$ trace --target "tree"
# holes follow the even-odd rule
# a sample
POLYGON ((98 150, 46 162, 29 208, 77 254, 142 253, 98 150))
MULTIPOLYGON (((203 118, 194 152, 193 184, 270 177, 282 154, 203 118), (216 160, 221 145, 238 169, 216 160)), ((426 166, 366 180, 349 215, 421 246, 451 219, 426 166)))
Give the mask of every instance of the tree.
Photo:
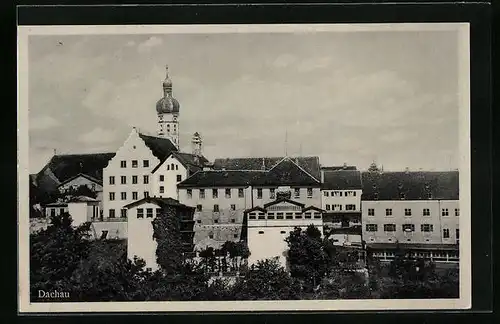
POLYGON ((177 216, 176 209, 171 206, 164 206, 161 215, 159 215, 152 221, 153 229, 153 238, 157 243, 156 257, 157 263, 163 271, 168 274, 173 274, 177 273, 184 263, 183 256, 183 248, 182 239, 180 231, 180 220, 177 216))
POLYGON ((258 261, 243 277, 239 278, 231 289, 231 297, 237 300, 278 300, 299 299, 300 295, 298 287, 285 269, 279 263, 278 258, 258 261))
POLYGON ((292 277, 301 279, 312 288, 316 286, 321 278, 325 275, 327 268, 327 256, 323 248, 323 242, 321 238, 321 233, 314 225, 310 225, 304 232, 301 228, 295 228, 285 240, 289 247, 287 260, 290 268, 290 272, 292 277))
POLYGON ((67 284, 73 273, 88 256, 89 238, 90 223, 85 223, 75 228, 72 224, 71 216, 67 213, 51 217, 51 223, 46 229, 30 235, 30 278, 32 298, 38 298, 38 291, 42 290, 46 291, 67 289, 67 284))

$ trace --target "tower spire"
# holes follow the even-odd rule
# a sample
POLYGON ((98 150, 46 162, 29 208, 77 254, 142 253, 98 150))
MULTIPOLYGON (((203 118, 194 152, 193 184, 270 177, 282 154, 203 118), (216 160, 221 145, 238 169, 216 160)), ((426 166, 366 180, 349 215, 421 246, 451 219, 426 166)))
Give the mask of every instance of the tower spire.
POLYGON ((170 97, 172 94, 172 80, 170 79, 169 72, 169 68, 168 63, 165 67, 165 74, 166 72, 164 83, 163 81, 163 85, 164 97, 170 97))

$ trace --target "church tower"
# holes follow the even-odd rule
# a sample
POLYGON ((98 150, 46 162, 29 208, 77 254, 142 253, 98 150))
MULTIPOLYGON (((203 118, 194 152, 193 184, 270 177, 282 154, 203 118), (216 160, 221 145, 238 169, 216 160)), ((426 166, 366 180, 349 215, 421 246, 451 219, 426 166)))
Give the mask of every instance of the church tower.
POLYGON ((158 137, 167 138, 179 149, 179 120, 178 122, 180 105, 178 101, 173 97, 172 90, 172 80, 170 79, 168 65, 166 67, 166 76, 163 82, 163 97, 157 102, 156 107, 158 118, 158 137))
POLYGON ((201 135, 197 132, 196 131, 193 135, 192 140, 192 153, 193 155, 198 157, 202 156, 202 139, 201 135))

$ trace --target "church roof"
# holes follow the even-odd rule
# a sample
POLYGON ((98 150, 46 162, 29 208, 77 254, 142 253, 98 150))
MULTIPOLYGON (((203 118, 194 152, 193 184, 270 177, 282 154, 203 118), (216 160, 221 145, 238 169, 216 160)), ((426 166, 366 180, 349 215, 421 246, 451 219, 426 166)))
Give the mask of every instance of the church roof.
POLYGON ((177 147, 169 140, 171 139, 156 137, 152 136, 143 134, 139 134, 139 136, 144 142, 148 148, 152 151, 153 155, 163 162, 172 152, 177 151, 177 147))
POLYGON ((362 172, 362 188, 363 186, 362 200, 426 200, 430 199, 437 200, 459 200, 459 171, 446 171, 416 172, 412 171, 408 172, 368 172, 362 172))
MULTIPOLYGON (((285 158, 283 157, 246 157, 242 158, 219 158, 214 160, 214 168, 221 170, 223 169, 228 170, 269 170, 285 158)), ((319 180, 321 178, 320 169, 319 157, 313 156, 309 157, 290 157, 294 162, 315 178, 319 180)))
POLYGON ((322 189, 327 190, 355 190, 362 189, 361 175, 361 171, 345 170, 338 170, 336 171, 324 171, 324 176, 323 180, 322 189))
POLYGON ((46 168, 50 169, 50 170, 59 182, 64 182, 80 174, 84 174, 96 179, 102 180, 102 170, 107 166, 110 159, 114 157, 115 153, 93 153, 89 154, 78 154, 58 155, 54 155, 45 167, 38 173, 38 177, 42 176, 46 168))
POLYGON ((319 186, 319 181, 297 164, 296 165, 295 159, 288 158, 284 158, 272 168, 263 176, 258 179, 253 183, 254 185, 267 186, 319 186))

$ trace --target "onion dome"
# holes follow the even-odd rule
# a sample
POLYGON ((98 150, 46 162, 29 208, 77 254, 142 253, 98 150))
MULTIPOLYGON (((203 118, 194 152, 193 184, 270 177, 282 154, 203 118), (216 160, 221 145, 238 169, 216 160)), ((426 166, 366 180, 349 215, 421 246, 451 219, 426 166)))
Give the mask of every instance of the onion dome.
POLYGON ((171 97, 164 97, 157 101, 156 106, 156 110, 158 114, 173 113, 179 113, 180 104, 179 103, 175 98, 171 97))

